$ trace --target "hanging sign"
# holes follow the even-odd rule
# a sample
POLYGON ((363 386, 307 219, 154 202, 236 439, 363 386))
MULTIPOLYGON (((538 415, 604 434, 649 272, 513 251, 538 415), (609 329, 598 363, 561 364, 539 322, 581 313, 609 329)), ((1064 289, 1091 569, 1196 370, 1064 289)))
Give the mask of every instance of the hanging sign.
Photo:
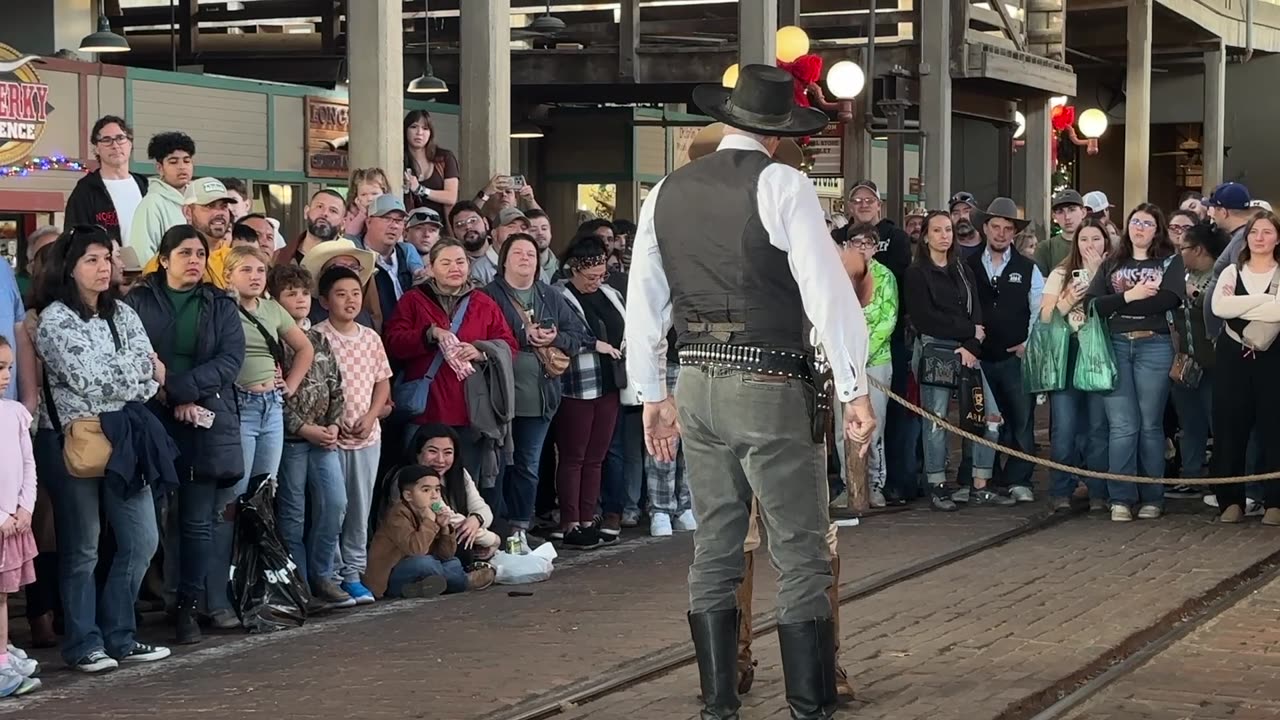
POLYGON ((347 179, 349 175, 348 144, 349 140, 349 109, 347 101, 311 96, 305 98, 306 123, 305 130, 306 158, 306 174, 310 177, 340 179, 347 179))
POLYGON ((21 54, 10 46, 0 43, 0 166, 20 164, 30 156, 44 133, 48 118, 54 108, 48 103, 49 87, 41 81, 34 68, 39 56, 21 54))

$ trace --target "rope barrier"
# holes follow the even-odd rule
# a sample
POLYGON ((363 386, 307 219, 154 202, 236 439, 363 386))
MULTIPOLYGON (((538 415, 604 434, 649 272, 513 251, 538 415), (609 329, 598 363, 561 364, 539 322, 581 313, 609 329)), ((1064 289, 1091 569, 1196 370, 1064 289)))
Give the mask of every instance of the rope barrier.
POLYGON ((887 395, 893 401, 926 419, 963 438, 1016 458, 1051 469, 1079 476, 1098 479, 1150 484, 1171 484, 1181 482, 1197 485, 1217 485, 1243 483, 1280 479, 1280 471, 1240 476, 1216 478, 1188 478, 1174 480, 1148 476, 1126 475, 1085 469, 1038 457, 1000 444, 965 430, 953 424, 946 419, 915 404, 895 393, 887 386, 873 378, 866 377, 870 384, 887 395))

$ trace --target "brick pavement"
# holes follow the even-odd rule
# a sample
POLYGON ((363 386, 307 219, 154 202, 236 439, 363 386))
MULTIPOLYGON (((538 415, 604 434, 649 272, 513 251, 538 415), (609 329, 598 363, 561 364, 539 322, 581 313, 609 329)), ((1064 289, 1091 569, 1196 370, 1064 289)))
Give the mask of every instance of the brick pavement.
MULTIPOLYGON (((1255 526, 1218 526, 1201 515, 1169 515, 1159 522, 1112 523, 1098 516, 1080 518, 956 563, 842 608, 842 661, 854 678, 861 701, 840 717, 948 720, 979 720, 997 717, 1010 706, 1050 688, 1079 669, 1102 658, 1127 638, 1240 570, 1280 549, 1280 534, 1255 526)), ((622 720, 643 717, 696 718, 697 673, 689 667, 564 714, 562 719, 622 720)), ((776 641, 768 638, 757 641, 756 687, 746 700, 743 720, 786 718, 776 641)), ((1227 688, 1240 695, 1274 693, 1276 665, 1227 688)), ((1249 661, 1237 659, 1208 676, 1220 681, 1249 661)), ((1167 677, 1170 684, 1195 671, 1184 666, 1167 677)), ((1269 635, 1273 652, 1277 635, 1269 635)), ((1194 717, 1225 717, 1196 713, 1194 717)))
MULTIPOLYGON (((427 601, 389 603, 327 619, 287 633, 208 643, 161 664, 128 668, 100 677, 84 677, 57 668, 56 655, 41 654, 48 664, 45 689, 24 699, 0 703, 0 717, 98 718, 163 720, 195 713, 233 712, 248 717, 341 719, 494 717, 494 711, 538 693, 608 671, 688 640, 683 616, 687 606, 686 573, 692 550, 689 536, 639 540, 634 532, 629 540, 605 550, 563 555, 559 570, 549 582, 530 587, 534 597, 510 598, 506 588, 427 601)), ((844 582, 871 577, 997 534, 1021 524, 1036 508, 1021 506, 1012 510, 987 509, 944 515, 918 510, 877 517, 856 528, 842 530, 844 582)), ((757 611, 767 612, 773 605, 773 571, 758 562, 757 611)))
POLYGON ((1280 581, 1277 578, 1104 690, 1066 717, 1076 720, 1169 720, 1230 718, 1234 720, 1273 720, 1280 715, 1280 581))

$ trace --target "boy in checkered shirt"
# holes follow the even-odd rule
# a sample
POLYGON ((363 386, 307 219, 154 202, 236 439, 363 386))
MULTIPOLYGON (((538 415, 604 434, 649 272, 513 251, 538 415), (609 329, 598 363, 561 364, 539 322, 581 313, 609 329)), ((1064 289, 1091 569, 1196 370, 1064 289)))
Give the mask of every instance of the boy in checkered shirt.
POLYGON ((361 575, 366 571, 369 517, 381 449, 381 429, 379 420, 389 406, 391 369, 381 339, 375 331, 355 321, 363 305, 362 285, 356 272, 348 268, 334 267, 322 273, 319 283, 319 298, 330 317, 315 328, 329 341, 342 376, 344 407, 337 444, 347 491, 347 507, 340 538, 338 570, 342 588, 360 604, 374 603, 374 594, 360 582, 361 575))

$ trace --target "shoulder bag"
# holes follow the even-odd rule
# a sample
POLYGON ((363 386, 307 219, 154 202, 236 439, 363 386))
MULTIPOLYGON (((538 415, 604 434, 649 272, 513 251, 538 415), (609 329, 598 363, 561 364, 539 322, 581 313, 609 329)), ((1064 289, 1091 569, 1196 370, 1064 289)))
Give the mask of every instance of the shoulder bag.
MULTIPOLYGON (((548 378, 557 378, 564 374, 570 365, 570 358, 568 354, 556 347, 547 346, 545 347, 535 347, 533 351, 539 360, 548 378)), ((525 306, 514 294, 508 292, 508 296, 519 312, 525 329, 527 333, 531 328, 536 327, 533 322, 531 310, 525 306)))
POLYGON ((1172 345, 1175 353, 1169 376, 1175 384, 1193 390, 1198 388, 1203 376, 1203 369, 1199 362, 1194 358, 1194 349, 1193 328, 1188 305, 1185 301, 1182 308, 1186 330, 1187 348, 1182 348, 1178 332, 1173 322, 1172 311, 1167 317, 1172 345))
MULTIPOLYGON (((392 384, 393 417, 401 421, 407 421, 422 415, 426 410, 430 387, 445 358, 444 348, 438 347, 436 355, 424 376, 413 380, 406 380, 402 372, 396 374, 392 384)), ((467 295, 459 305, 451 324, 451 330, 456 336, 459 331, 468 310, 471 295, 467 295)))
MULTIPOLYGON (((44 389, 50 417, 55 430, 63 434, 63 451, 64 463, 68 474, 76 478, 87 479, 103 477, 112 453, 112 446, 103 433, 99 417, 82 418, 72 421, 63 428, 58 416, 47 381, 44 389)), ((117 353, 121 351, 123 346, 117 329, 112 319, 105 319, 108 324, 117 353)))
POLYGON ((285 357, 282 346, 277 338, 251 313, 242 306, 237 303, 237 308, 244 318, 253 324, 261 334, 265 341, 269 352, 278 366, 283 370, 285 367, 285 357))

